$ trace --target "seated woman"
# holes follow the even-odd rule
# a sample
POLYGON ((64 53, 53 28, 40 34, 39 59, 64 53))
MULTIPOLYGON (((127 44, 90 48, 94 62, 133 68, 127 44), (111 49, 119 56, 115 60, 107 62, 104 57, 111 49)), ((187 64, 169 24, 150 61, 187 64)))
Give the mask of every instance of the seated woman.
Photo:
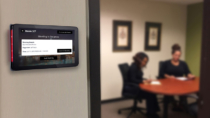
POLYGON ((128 74, 128 81, 137 85, 134 91, 136 91, 137 95, 141 100, 141 98, 146 99, 147 114, 148 118, 159 118, 159 116, 155 113, 158 112, 160 110, 159 108, 157 99, 155 94, 149 93, 142 90, 138 87, 139 84, 142 83, 149 83, 152 81, 150 80, 144 80, 143 77, 142 67, 143 69, 146 65, 149 59, 147 55, 144 53, 140 52, 135 55, 133 59, 134 59, 134 61, 130 67, 128 74))
POLYGON ((174 44, 172 47, 172 59, 165 61, 161 68, 161 76, 164 78, 169 78, 173 79, 177 77, 183 77, 184 75, 188 78, 191 79, 195 78, 195 76, 191 74, 191 73, 186 62, 180 60, 181 54, 181 49, 179 45, 178 44, 174 44))
MULTIPOLYGON (((190 71, 186 62, 180 60, 181 54, 181 48, 178 44, 174 44, 172 47, 172 59, 170 59, 164 62, 161 68, 161 77, 164 78, 175 79, 177 77, 181 77, 185 76, 189 79, 194 79, 195 77, 196 76, 192 75, 190 71)), ((180 103, 178 107, 175 102, 174 102, 174 106, 173 110, 176 110, 181 111, 179 110, 184 110, 183 105, 184 104, 187 102, 185 97, 184 96, 180 96, 182 97, 179 97, 180 101, 180 103)), ((176 101, 174 99, 173 97, 173 101, 176 101)))

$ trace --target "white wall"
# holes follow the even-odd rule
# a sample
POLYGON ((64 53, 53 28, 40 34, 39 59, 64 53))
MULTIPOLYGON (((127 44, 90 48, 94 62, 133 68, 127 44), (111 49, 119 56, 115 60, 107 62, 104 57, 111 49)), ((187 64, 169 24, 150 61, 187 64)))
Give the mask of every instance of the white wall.
MULTIPOLYGON (((149 55, 150 59, 146 69, 144 70, 144 74, 147 79, 149 75, 154 79, 158 74, 158 64, 160 60, 165 60, 171 58, 171 46, 175 43, 179 43, 182 49, 183 55, 185 55, 186 27, 187 8, 185 5, 173 4, 161 2, 157 2, 146 0, 101 0, 101 90, 101 94, 102 100, 111 99, 121 97, 122 82, 122 78, 120 72, 118 68, 118 64, 126 62, 130 64, 133 61, 132 58, 136 53, 140 51, 144 51, 145 24, 146 21, 155 22, 161 22, 162 24, 161 51, 147 51, 146 53, 149 55), (132 52, 114 52, 112 51, 113 29, 112 31, 113 26, 112 24, 113 20, 127 20, 132 21, 133 25, 132 40, 132 52)), ((184 56, 181 57, 184 59, 184 56)))
POLYGON ((0 55, 1 53, 0 68, 1 72, 0 79, 0 117, 3 118, 87 118, 88 114, 87 71, 86 36, 87 35, 86 28, 86 0, 17 0, 0 0, 1 7, 0 14, 0 24, 1 28, 0 35, 0 55), (80 63, 78 67, 72 68, 49 69, 39 70, 20 71, 16 72, 10 70, 9 47, 9 26, 14 23, 31 24, 50 25, 73 26, 77 26, 79 29, 79 39, 80 63))

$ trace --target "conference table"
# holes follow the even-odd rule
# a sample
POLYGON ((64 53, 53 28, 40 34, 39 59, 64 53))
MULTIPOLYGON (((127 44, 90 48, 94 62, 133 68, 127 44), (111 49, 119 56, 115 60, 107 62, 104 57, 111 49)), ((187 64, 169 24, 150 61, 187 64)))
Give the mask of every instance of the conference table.
POLYGON ((145 84, 141 84, 139 85, 142 90, 146 91, 151 93, 164 95, 164 105, 163 117, 166 118, 168 117, 168 109, 169 97, 172 96, 181 96, 190 94, 199 92, 199 84, 200 80, 197 76, 195 79, 191 80, 183 81, 175 79, 162 79, 156 80, 160 82, 160 85, 145 84))

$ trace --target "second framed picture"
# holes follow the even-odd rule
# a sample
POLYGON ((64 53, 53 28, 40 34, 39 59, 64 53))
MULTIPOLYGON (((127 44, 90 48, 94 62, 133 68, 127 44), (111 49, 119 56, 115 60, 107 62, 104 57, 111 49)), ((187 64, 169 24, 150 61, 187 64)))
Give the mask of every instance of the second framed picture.
POLYGON ((113 50, 114 52, 118 51, 116 52, 121 51, 119 52, 131 51, 132 45, 130 44, 132 44, 131 40, 132 36, 131 37, 132 31, 131 32, 132 28, 132 22, 130 21, 115 21, 117 20, 113 21, 113 50))
POLYGON ((161 36, 161 23, 158 23, 146 22, 145 35, 145 50, 148 51, 158 51, 160 50, 161 36))

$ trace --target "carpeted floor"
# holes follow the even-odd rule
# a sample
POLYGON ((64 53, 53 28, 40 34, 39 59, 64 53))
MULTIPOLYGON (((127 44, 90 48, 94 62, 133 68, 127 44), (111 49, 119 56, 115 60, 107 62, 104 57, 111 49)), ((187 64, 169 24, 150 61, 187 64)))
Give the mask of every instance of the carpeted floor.
MULTIPOLYGON (((102 118, 127 118, 127 114, 128 115, 130 111, 125 111, 120 114, 118 114, 118 109, 123 108, 131 107, 133 103, 133 101, 131 100, 126 100, 122 101, 109 103, 105 103, 101 105, 102 113, 102 118)), ((183 112, 175 112, 171 110, 171 105, 169 105, 168 118, 195 118, 193 117, 187 113, 183 112)), ((130 118, 146 118, 145 116, 138 112, 138 113, 132 115, 130 118)), ((163 105, 164 104, 160 103, 161 112, 158 113, 162 118, 163 113, 162 112, 163 112, 162 108, 163 110, 163 105)), ((139 108, 140 107, 144 107, 145 109, 145 101, 142 102, 144 103, 138 103, 139 108)))

